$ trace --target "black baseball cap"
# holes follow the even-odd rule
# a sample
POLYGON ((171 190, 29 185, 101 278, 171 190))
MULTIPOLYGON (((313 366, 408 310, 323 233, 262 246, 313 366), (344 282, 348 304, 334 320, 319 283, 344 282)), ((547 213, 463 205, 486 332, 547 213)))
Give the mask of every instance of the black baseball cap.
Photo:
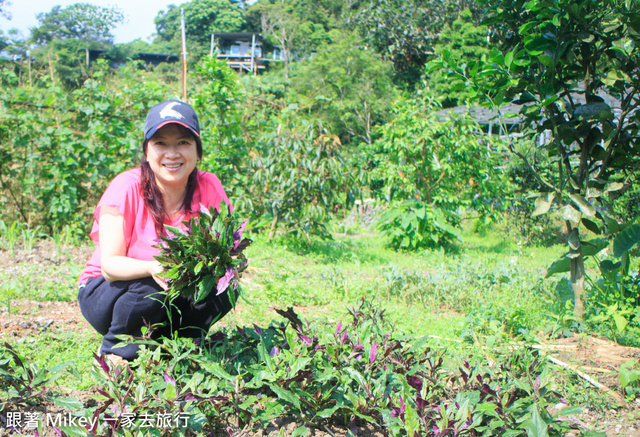
POLYGON ((177 123, 187 128, 193 132, 197 138, 200 136, 200 128, 196 113, 191 106, 183 102, 175 100, 170 100, 158 104, 150 109, 145 121, 144 132, 147 141, 162 127, 171 123, 177 123))

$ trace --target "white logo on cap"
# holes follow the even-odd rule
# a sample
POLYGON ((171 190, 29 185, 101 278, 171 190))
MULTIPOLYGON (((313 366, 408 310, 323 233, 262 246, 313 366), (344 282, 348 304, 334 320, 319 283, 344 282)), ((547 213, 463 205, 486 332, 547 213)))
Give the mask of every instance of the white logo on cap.
POLYGON ((168 117, 180 119, 184 118, 182 114, 177 111, 172 109, 175 106, 181 104, 178 102, 170 102, 162 108, 162 109, 159 113, 160 117, 164 119, 168 117))

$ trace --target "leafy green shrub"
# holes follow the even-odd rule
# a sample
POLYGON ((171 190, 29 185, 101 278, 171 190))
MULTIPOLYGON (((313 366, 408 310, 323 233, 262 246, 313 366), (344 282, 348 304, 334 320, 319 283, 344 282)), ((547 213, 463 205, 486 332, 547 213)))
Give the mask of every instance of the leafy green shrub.
POLYGON ((100 406, 82 410, 83 416, 88 419, 93 426, 79 429, 72 427, 62 427, 61 431, 73 435, 79 431, 80 435, 101 436, 106 434, 124 436, 146 434, 151 427, 164 430, 162 435, 174 437, 196 434, 208 426, 208 422, 218 416, 216 410, 220 402, 228 401, 227 396, 216 396, 199 389, 195 378, 186 378, 180 374, 186 362, 198 349, 191 339, 178 339, 165 342, 161 345, 148 343, 156 347, 142 350, 140 364, 133 369, 127 365, 110 365, 103 356, 94 355, 97 364, 91 372, 98 384, 100 406), (173 357, 169 363, 165 361, 167 356, 173 357))
POLYGON ((441 210, 433 206, 417 201, 409 201, 398 203, 392 203, 380 216, 377 228, 389 239, 391 246, 397 249, 417 249, 431 247, 444 246, 449 244, 456 239, 461 241, 461 234, 449 221, 455 221, 455 214, 441 210))
POLYGON ((84 230, 90 222, 92 210, 102 192, 115 174, 137 165, 140 137, 138 123, 143 120, 147 109, 140 101, 150 104, 160 100, 163 91, 132 77, 131 84, 123 83, 118 87, 110 87, 111 78, 98 64, 92 77, 84 81, 80 87, 69 92, 37 75, 39 81, 28 87, 13 83, 11 73, 1 76, 0 98, 6 115, 0 122, 0 134, 5 142, 12 144, 11 154, 0 153, 0 175, 2 191, 0 202, 4 217, 46 227, 47 233, 51 234, 67 225, 84 230))
POLYGON ((381 218, 382 230, 388 234, 396 247, 417 248, 444 243, 453 239, 459 234, 448 224, 457 225, 456 213, 460 210, 470 210, 484 218, 491 220, 499 215, 497 207, 506 187, 500 167, 499 144, 494 144, 490 137, 479 136, 480 128, 469 116, 448 116, 437 112, 441 108, 436 100, 419 93, 416 97, 400 99, 395 106, 392 120, 380 128, 380 137, 369 150, 372 168, 371 180, 384 180, 387 200, 397 200, 404 203, 393 207, 381 218))
POLYGON ((345 166, 340 153, 340 142, 337 137, 312 124, 306 124, 301 128, 280 126, 277 131, 271 134, 265 147, 266 154, 252 161, 253 177, 252 191, 255 206, 254 213, 259 216, 265 213, 271 218, 270 239, 274 236, 279 225, 283 224, 288 232, 305 236, 316 235, 326 238, 331 237, 325 226, 335 207, 343 201, 341 194, 355 189, 351 180, 351 173, 345 166))

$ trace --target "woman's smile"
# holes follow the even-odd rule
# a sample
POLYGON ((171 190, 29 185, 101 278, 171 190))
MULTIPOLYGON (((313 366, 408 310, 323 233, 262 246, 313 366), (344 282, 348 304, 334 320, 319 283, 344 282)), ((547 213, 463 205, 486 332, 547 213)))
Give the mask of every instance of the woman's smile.
POLYGON ((184 164, 180 163, 176 163, 174 164, 162 164, 170 171, 175 171, 179 169, 184 164))

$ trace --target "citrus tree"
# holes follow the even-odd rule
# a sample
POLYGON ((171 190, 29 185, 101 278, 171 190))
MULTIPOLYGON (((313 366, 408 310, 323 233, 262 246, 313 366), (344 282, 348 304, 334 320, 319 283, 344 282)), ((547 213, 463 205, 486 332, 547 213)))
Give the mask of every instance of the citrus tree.
POLYGON ((525 136, 536 139, 537 147, 553 160, 555 172, 547 173, 510 143, 511 151, 520 157, 538 180, 542 190, 537 197, 534 215, 544 214, 552 210, 558 211, 565 221, 568 246, 568 254, 549 268, 549 273, 569 271, 575 299, 575 315, 581 319, 584 311, 583 297, 585 276, 584 257, 594 255, 607 244, 598 240, 586 241, 580 224, 596 234, 616 234, 622 227, 610 214, 610 204, 622 192, 630 187, 640 162, 640 111, 640 3, 636 0, 605 0, 597 2, 589 0, 482 0, 488 11, 485 22, 502 45, 486 57, 461 66, 447 51, 431 68, 447 69, 452 79, 467 87, 474 98, 483 104, 498 109, 505 103, 513 101, 522 105, 519 112, 521 131, 525 136))

